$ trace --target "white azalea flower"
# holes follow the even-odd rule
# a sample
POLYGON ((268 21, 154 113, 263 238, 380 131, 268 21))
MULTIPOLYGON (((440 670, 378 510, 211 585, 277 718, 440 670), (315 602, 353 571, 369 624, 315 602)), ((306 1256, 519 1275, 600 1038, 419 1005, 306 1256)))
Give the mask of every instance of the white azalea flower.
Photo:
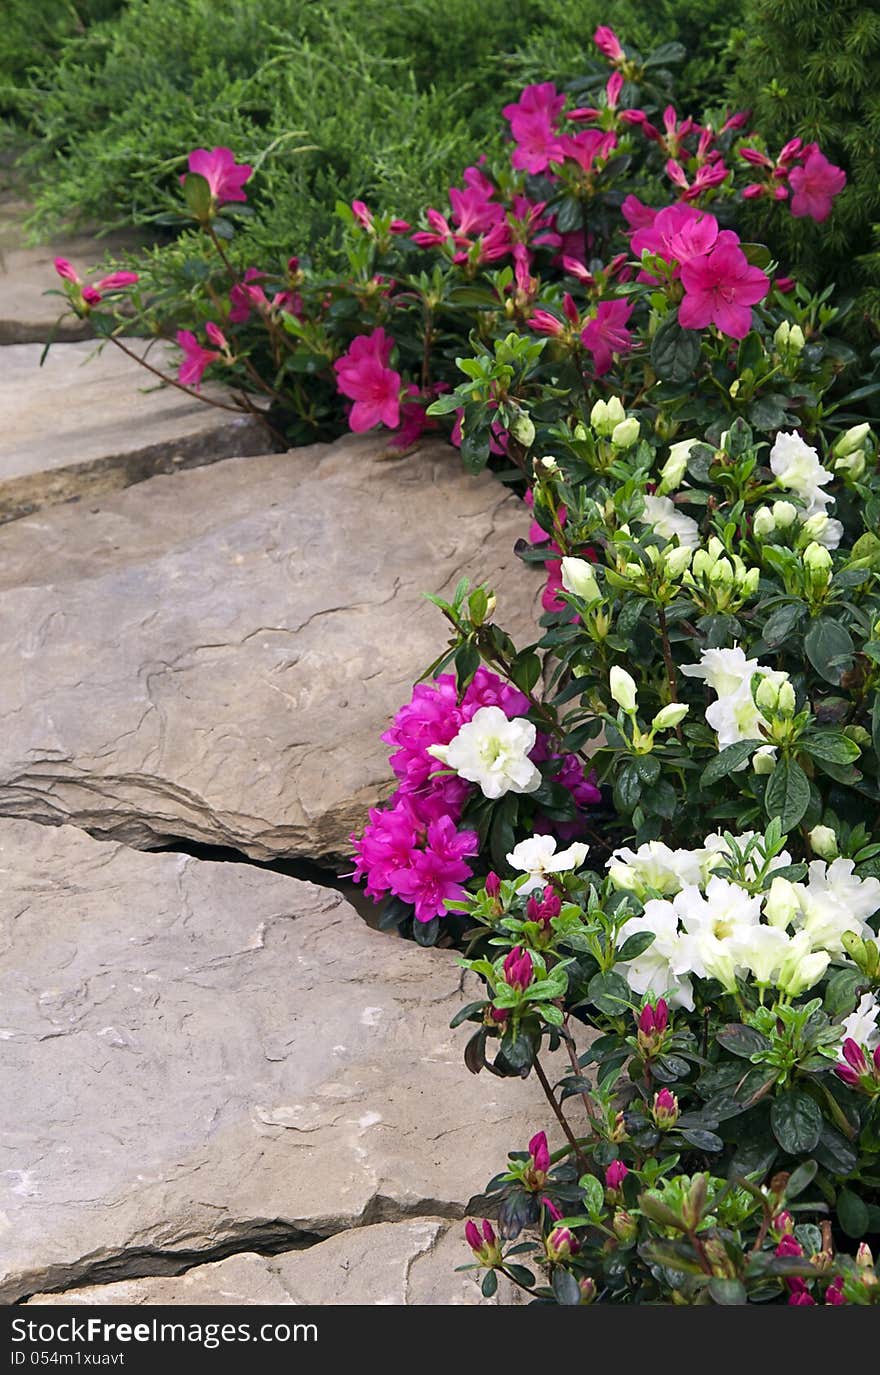
POLYGON ((643 915, 630 918, 622 927, 618 938, 621 946, 632 935, 650 931, 655 938, 651 945, 635 959, 617 965, 616 969, 625 977, 630 988, 639 995, 650 994, 656 997, 667 995, 672 1006, 693 1010, 694 1005, 692 984, 686 973, 689 962, 688 950, 679 930, 678 914, 670 902, 662 899, 652 899, 646 904, 643 915))
POLYGON ((702 651, 699 663, 681 665, 681 671, 685 676, 699 678, 720 696, 730 695, 738 691, 744 684, 749 685, 753 675, 760 667, 757 659, 747 659, 741 647, 735 646, 730 649, 710 649, 702 651))
POLYGON ((844 952, 842 937, 847 931, 869 936, 873 934, 865 922, 880 906, 880 881, 875 878, 860 879, 854 875, 854 861, 839 858, 828 864, 821 860, 812 861, 809 866, 807 884, 796 885, 800 911, 799 925, 809 937, 813 948, 824 950, 835 956, 844 952))
POLYGON ((672 901, 685 932, 694 938, 690 947, 691 971, 700 977, 716 977, 728 990, 735 987, 735 971, 745 963, 740 956, 740 944, 750 930, 759 924, 761 901, 759 897, 753 897, 737 885, 713 875, 709 880, 704 895, 695 887, 686 888, 672 901))
POLYGON ((509 719, 498 706, 481 707, 448 745, 430 745, 428 752, 468 781, 477 783, 487 798, 497 799, 509 792, 531 793, 541 786, 541 773, 528 757, 535 745, 536 727, 523 718, 509 719))
POLYGON ((822 466, 816 450, 807 444, 797 432, 779 432, 770 453, 770 467, 779 485, 801 497, 807 505, 807 515, 811 516, 824 511, 826 506, 833 502, 833 497, 820 489, 832 481, 834 475, 822 466))
POLYGON ((842 1023, 842 1039, 850 1038, 859 1045, 873 1051, 880 1043, 880 1026, 877 1021, 880 1016, 880 1004, 872 994, 866 993, 861 997, 858 1007, 842 1023))
POLYGON ((608 863, 609 876, 615 887, 643 897, 650 888, 664 896, 673 896, 687 885, 702 885, 704 877, 703 865, 708 856, 708 850, 674 850, 663 842, 655 840, 643 843, 636 851, 624 847, 614 851, 608 863))
MULTIPOLYGON (((711 649, 702 651, 699 663, 682 665, 681 672, 686 676, 700 678, 717 693, 718 700, 706 710, 706 721, 717 733, 719 750, 740 740, 761 738, 760 727, 768 724, 756 705, 751 692, 751 679, 757 673, 778 688, 789 681, 787 673, 762 666, 756 659, 747 659, 743 650, 738 645, 730 649, 711 649)), ((745 769, 748 763, 744 760, 739 769, 745 769)))
POLYGON ((566 849, 557 853, 555 837, 547 835, 536 835, 518 843, 507 856, 508 863, 514 868, 527 873, 529 877, 518 891, 528 893, 544 887, 548 875, 576 869, 582 865, 589 851, 589 845, 577 841, 566 849))
POLYGON ((751 927, 740 936, 735 938, 736 954, 739 962, 749 970, 759 985, 768 985, 772 983, 780 971, 783 961, 790 952, 791 941, 786 932, 778 927, 760 924, 751 927))
POLYGON ((644 509, 639 521, 652 527, 656 533, 668 541, 677 537, 680 545, 685 548, 696 549, 700 544, 699 524, 690 517, 678 511, 674 503, 669 497, 646 495, 644 499, 644 509))
POLYGON ((830 955, 825 951, 812 952, 809 935, 804 931, 798 931, 789 941, 789 950, 783 961, 776 978, 777 987, 791 996, 795 997, 812 987, 824 974, 830 961, 830 955))
POLYGON ((769 890, 764 896, 764 916, 771 925, 784 930, 793 922, 800 912, 799 894, 803 885, 793 883, 785 878, 777 877, 772 880, 769 890))
POLYGON ((828 550, 835 550, 839 547, 844 531, 843 523, 828 516, 823 511, 809 517, 802 526, 802 533, 807 534, 809 538, 823 546, 828 550))

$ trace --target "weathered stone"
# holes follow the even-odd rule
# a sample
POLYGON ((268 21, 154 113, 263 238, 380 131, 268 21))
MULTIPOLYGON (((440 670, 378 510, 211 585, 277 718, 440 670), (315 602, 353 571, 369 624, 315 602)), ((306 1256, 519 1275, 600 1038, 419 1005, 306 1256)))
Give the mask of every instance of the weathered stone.
MULTIPOLYGON (((162 473, 208 464, 227 457, 264 452, 271 445, 269 432, 258 419, 210 406, 174 388, 164 388, 137 363, 109 344, 99 355, 93 342, 60 344, 51 349, 40 367, 40 345, 7 345, 0 351, 0 414, 4 418, 0 438, 0 524, 44 507, 73 500, 91 500, 162 473)), ((149 353, 152 362, 173 376, 177 365, 165 345, 149 353)), ((145 341, 127 339, 126 344, 143 351, 145 341)), ((204 394, 222 397, 220 391, 207 389, 204 394)))
POLYGON ((541 578, 513 555, 513 544, 528 528, 522 505, 489 476, 469 477, 454 450, 435 442, 399 461, 380 458, 380 441, 365 437, 153 479, 105 500, 96 513, 59 507, 0 529, 0 632, 5 649, 0 677, 0 814, 50 822, 72 821, 93 833, 149 849, 179 837, 238 849, 259 860, 295 854, 315 860, 349 854, 349 835, 391 786, 381 733, 421 672, 445 646, 446 623, 422 593, 451 594, 462 574, 498 589, 499 619, 522 644, 535 637, 532 605, 541 578))
MULTIPOLYGON (((403 1305, 418 1306, 486 1304, 479 1291, 479 1272, 454 1273, 471 1259, 460 1222, 430 1217, 368 1226, 338 1234, 307 1249, 270 1256, 242 1253, 217 1262, 195 1266, 180 1276, 144 1278, 33 1296, 28 1303, 50 1305, 292 1305, 403 1305)), ((503 1279, 492 1304, 516 1303, 517 1290, 503 1279)))
POLYGON ((65 341, 88 338, 92 333, 89 322, 68 318, 58 325, 65 304, 62 297, 43 294, 60 286, 52 261, 58 256, 72 261, 81 276, 114 255, 124 254, 143 242, 142 236, 132 232, 111 234, 100 239, 85 233, 61 235, 50 244, 34 246, 29 243, 23 226, 31 207, 11 194, 0 194, 0 344, 45 343, 50 337, 65 341))
MULTIPOLYGON (((0 945, 0 1096, 7 1107, 0 1125, 0 1302, 77 1285, 171 1272, 239 1250, 292 1247, 359 1225, 417 1217, 461 1217, 515 1146, 524 1142, 547 1115, 537 1083, 469 1076, 460 1059, 467 1030, 449 1031, 449 1020, 462 1001, 461 974, 452 955, 368 930, 337 893, 247 865, 204 862, 177 854, 152 855, 93 840, 74 828, 0 822, 0 863, 4 892, 0 945)), ((296 1294, 314 1295, 323 1272, 294 1257, 296 1294)))

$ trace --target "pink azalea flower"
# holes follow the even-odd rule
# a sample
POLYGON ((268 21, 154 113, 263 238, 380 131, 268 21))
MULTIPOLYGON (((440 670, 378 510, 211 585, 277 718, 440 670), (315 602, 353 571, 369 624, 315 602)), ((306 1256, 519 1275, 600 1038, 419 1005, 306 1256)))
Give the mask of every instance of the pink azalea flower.
POLYGON ((750 265, 741 249, 733 244, 717 244, 710 253, 693 258, 681 267, 681 278, 686 293, 679 308, 679 322, 685 329, 701 329, 713 323, 723 334, 735 339, 743 339, 751 327, 751 308, 766 296, 769 289, 769 278, 759 269, 750 265))
POLYGON ((266 274, 253 266, 245 270, 243 280, 232 287, 229 294, 230 307, 228 319, 232 323, 242 323, 248 319, 253 308, 259 310, 268 304, 265 292, 258 284, 265 279, 266 274))
POLYGON ((436 209, 428 208, 426 212, 426 219, 431 227, 431 231, 417 231, 411 235, 413 242, 422 247, 442 247, 454 238, 453 231, 446 218, 436 209))
POLYGON ((788 176, 794 194, 791 203, 791 214, 798 218, 809 217, 818 223, 824 222, 830 215, 834 198, 844 189, 847 180, 844 171, 831 163, 821 152, 816 144, 808 146, 807 156, 802 167, 794 167, 788 176))
POLYGON ((660 212, 640 202, 635 195, 629 193, 621 204, 621 213, 631 229, 639 229, 651 226, 660 212))
POLYGON ((191 331, 181 330, 176 333, 176 341, 184 355, 178 370, 178 379, 180 383, 198 390, 207 367, 222 356, 218 351, 206 349, 201 345, 191 331))
POLYGON ((247 198, 241 186, 252 176, 253 168, 246 164, 236 164, 232 151, 224 147, 218 147, 211 150, 195 149, 189 154, 188 165, 190 173, 201 175, 208 183, 212 197, 217 204, 233 202, 245 202, 247 198))
POLYGON ((565 104, 565 95, 557 91, 554 83, 546 82, 527 86, 521 93, 518 102, 503 107, 502 113, 511 122, 525 115, 546 114, 553 123, 557 120, 565 104))
POLYGON ((592 172, 596 158, 607 158, 616 146, 617 140, 613 131, 605 132, 593 129, 586 129, 575 135, 564 135, 558 139, 557 148, 558 155, 551 160, 558 163, 564 159, 574 161, 586 172, 592 172))
POLYGON ((625 53, 615 31, 608 26, 601 25, 594 31, 593 40, 601 53, 612 62, 617 63, 625 61, 625 53))
POLYGON ((631 240, 633 255, 640 258, 645 249, 669 263, 676 262, 680 265, 694 257, 708 253, 715 243, 719 235, 718 222, 714 217, 685 204, 677 204, 659 211, 649 226, 637 229, 631 240))
POLYGON ((586 325, 581 334, 582 343, 593 356, 595 375, 600 377, 611 370, 613 355, 627 352, 631 347, 632 335, 627 326, 633 308, 632 304, 622 299, 598 303, 596 314, 586 325))
POLYGON ((510 160, 514 168, 534 175, 546 170, 550 163, 561 161, 559 141, 553 120, 547 110, 542 109, 519 114, 511 120, 511 133, 517 145, 510 160))
POLYGON ((396 870, 391 876, 391 891, 414 906, 416 920, 425 923, 446 914, 448 901, 462 901, 467 895, 462 883, 472 876, 473 871, 464 861, 464 857, 478 854, 479 839, 475 831, 457 832, 453 821, 447 816, 429 824, 427 834, 428 847, 422 851, 413 851, 407 868, 396 870))
POLYGON ((449 198, 452 209, 452 217, 461 235, 476 235, 489 230, 500 221, 504 220, 504 208, 500 204, 491 201, 482 188, 471 186, 464 190, 453 187, 449 188, 449 198))
POLYGON ((400 401, 401 375, 387 365, 393 342, 380 327, 368 335, 359 336, 353 340, 348 352, 334 363, 339 392, 355 401, 348 418, 350 429, 356 433, 364 432, 381 423, 390 429, 396 429, 400 421, 400 401))

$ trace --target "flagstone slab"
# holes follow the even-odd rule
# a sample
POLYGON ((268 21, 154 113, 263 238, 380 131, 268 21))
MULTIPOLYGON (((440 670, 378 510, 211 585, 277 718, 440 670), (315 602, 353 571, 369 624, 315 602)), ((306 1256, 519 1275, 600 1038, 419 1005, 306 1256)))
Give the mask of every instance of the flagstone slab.
POLYGON ((53 1306, 90 1305, 150 1306, 154 1305, 239 1306, 266 1305, 379 1305, 410 1306, 514 1304, 518 1291, 502 1279, 496 1297, 489 1302, 479 1295, 479 1272, 454 1273, 472 1259, 460 1223, 429 1217, 367 1226, 338 1234, 307 1249, 269 1256, 245 1252, 221 1261, 195 1266, 179 1276, 142 1278, 33 1296, 27 1303, 53 1306))
MULTIPOLYGON (((537 1082, 470 1076, 461 1061, 467 1029, 448 1029, 453 1012, 477 989, 450 954, 369 930, 338 893, 249 865, 206 862, 175 853, 148 854, 91 839, 76 828, 0 821, 0 1041, 0 1096, 7 1108, 0 1121, 0 1303, 50 1291, 171 1273, 235 1252, 298 1247, 359 1226, 418 1219, 422 1232, 382 1231, 375 1251, 389 1273, 374 1273, 370 1237, 340 1240, 333 1248, 274 1259, 254 1302, 276 1294, 272 1273, 296 1301, 314 1302, 325 1283, 342 1301, 405 1301, 407 1258, 416 1261, 412 1293, 436 1294, 430 1265, 421 1279, 419 1267, 440 1237, 438 1219, 460 1218, 477 1207, 486 1182, 547 1117, 537 1082)), ((449 1242, 442 1262, 467 1263, 467 1251, 449 1242)))
POLYGON ((297 856, 320 862, 350 855, 350 834, 392 787, 381 731, 448 638, 445 621, 423 593, 451 594, 462 575, 498 591, 498 620, 524 645, 536 637, 533 609, 541 578, 514 556, 513 545, 528 530, 525 508, 489 475, 470 477, 451 448, 435 442, 400 460, 386 459, 380 438, 349 437, 335 444, 230 461, 168 477, 157 477, 102 500, 96 510, 58 507, 0 528, 0 633, 5 648, 0 673, 0 815, 81 826, 92 834, 148 849, 180 839, 234 848, 258 860, 297 856))
MULTIPOLYGON (((259 420, 214 407, 172 387, 162 387, 147 371, 110 344, 98 353, 94 341, 53 345, 40 366, 43 350, 39 344, 9 344, 0 350, 0 524, 50 505, 93 499, 161 473, 168 473, 234 456, 264 452, 271 444, 268 430, 259 420)), ((177 368, 171 348, 161 344, 148 353, 153 364, 173 377, 177 368)), ((132 339, 125 343, 141 353, 148 341, 132 339)), ((205 394, 221 399, 221 391, 206 389, 205 394)))

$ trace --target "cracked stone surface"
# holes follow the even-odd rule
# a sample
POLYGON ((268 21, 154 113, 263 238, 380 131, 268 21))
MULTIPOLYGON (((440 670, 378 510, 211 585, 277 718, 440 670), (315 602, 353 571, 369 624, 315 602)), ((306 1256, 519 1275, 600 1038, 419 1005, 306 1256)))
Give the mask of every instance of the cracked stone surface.
POLYGON ((177 838, 236 848, 257 860, 289 855, 318 861, 350 854, 349 837, 393 783, 380 735, 415 680, 446 644, 445 621, 422 593, 451 594, 461 576, 493 585, 499 593, 498 619, 522 645, 536 638, 533 607, 542 579, 513 555, 513 543, 528 531, 523 505, 490 476, 469 477, 451 448, 435 442, 400 460, 383 458, 379 439, 349 437, 334 444, 227 462, 139 484, 104 500, 96 511, 58 507, 0 528, 0 634, 6 649, 0 674, 0 815, 78 825, 94 834, 148 849, 177 838))
MULTIPOLYGON (((42 347, 37 344, 8 344, 0 352, 0 413, 4 421, 0 439, 0 522, 14 520, 44 507, 74 500, 91 501, 161 473, 169 473, 238 455, 263 453, 270 446, 266 428, 255 419, 211 407, 171 387, 162 388, 148 372, 110 345, 97 355, 94 341, 53 345, 41 366, 42 347)), ((177 367, 172 350, 163 345, 150 351, 151 362, 173 375, 177 367)), ((126 340, 127 345, 142 351, 146 341, 126 340)), ((207 389, 205 395, 223 395, 207 389)))
MULTIPOLYGON (((0 1094, 8 1108, 0 1122, 0 1303, 61 1288, 168 1273, 236 1251, 311 1242, 360 1225, 463 1216, 513 1148, 547 1120, 538 1083, 471 1077, 461 1063, 466 1030, 449 1031, 449 1019, 471 992, 451 955, 370 931, 336 892, 246 865, 205 862, 174 853, 152 855, 92 839, 74 828, 1 821, 0 862, 4 896, 0 921, 0 1094)), ((290 1256, 291 1286, 305 1296, 322 1282, 318 1251, 313 1260, 290 1256)), ((351 1275, 335 1275, 339 1293, 354 1293, 356 1257, 372 1254, 355 1239, 323 1255, 350 1258, 351 1275)), ((395 1294, 416 1233, 383 1233, 396 1260, 395 1294)), ((368 1263, 362 1283, 375 1283, 368 1263)))
MULTIPOLYGON (((269 1256, 246 1252, 196 1267, 179 1276, 136 1279, 33 1296, 28 1303, 45 1305, 291 1305, 485 1305, 478 1288, 479 1272, 455 1273, 457 1267, 469 1263, 471 1254, 464 1240, 461 1223, 431 1217, 371 1225, 341 1233, 306 1250, 269 1256)), ((503 1279, 492 1305, 517 1303, 518 1290, 503 1279)))

